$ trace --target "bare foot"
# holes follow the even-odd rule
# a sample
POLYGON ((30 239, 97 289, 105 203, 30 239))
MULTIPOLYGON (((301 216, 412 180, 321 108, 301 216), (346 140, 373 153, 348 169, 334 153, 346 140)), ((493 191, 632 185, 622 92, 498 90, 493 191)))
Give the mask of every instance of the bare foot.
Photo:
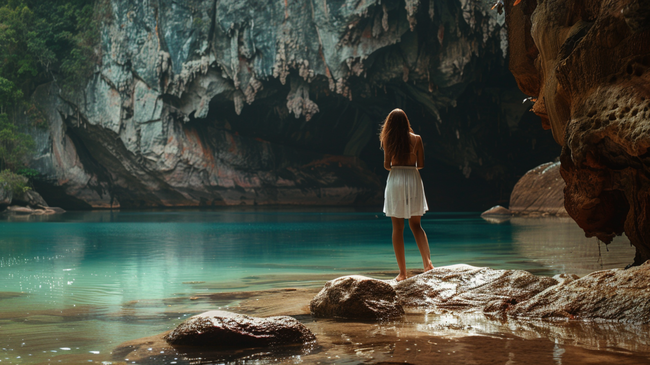
POLYGON ((430 270, 434 269, 434 265, 433 267, 432 263, 429 263, 428 265, 424 267, 424 272, 430 271, 430 270))
POLYGON ((405 280, 408 277, 405 275, 401 275, 401 274, 397 276, 394 280, 396 280, 398 282, 405 280))

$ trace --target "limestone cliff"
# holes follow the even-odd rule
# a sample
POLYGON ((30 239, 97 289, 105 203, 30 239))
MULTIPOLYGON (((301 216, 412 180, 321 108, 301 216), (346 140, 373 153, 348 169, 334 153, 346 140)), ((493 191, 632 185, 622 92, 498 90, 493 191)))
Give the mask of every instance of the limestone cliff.
POLYGON ((510 67, 522 91, 538 99, 532 110, 541 117, 544 128, 551 129, 555 140, 562 146, 561 161, 561 174, 567 184, 564 193, 566 210, 576 221, 589 237, 594 236, 607 243, 624 232, 636 249, 635 265, 650 259, 650 168, 650 133, 650 92, 648 88, 650 75, 650 2, 642 0, 524 0, 518 6, 506 3, 506 9, 511 52, 510 67))
MULTIPOLYGON (((39 187, 48 203, 69 207, 121 207, 246 204, 375 204, 382 200, 381 154, 376 141, 377 126, 393 107, 402 107, 409 113, 416 131, 426 136, 428 155, 448 166, 458 167, 456 174, 506 182, 513 173, 506 167, 521 161, 517 148, 535 149, 536 137, 524 134, 520 125, 528 106, 521 106, 521 94, 513 88, 497 89, 481 80, 503 76, 507 46, 503 15, 492 12, 486 2, 466 0, 425 1, 415 0, 289 0, 285 1, 167 0, 105 0, 109 4, 97 52, 101 59, 93 78, 73 93, 62 93, 55 84, 41 86, 33 96, 50 120, 49 131, 34 131, 40 150, 32 164, 51 181, 39 187)), ((544 151, 544 142, 539 142, 536 150, 544 151)), ((540 162, 554 157, 543 153, 540 162)))

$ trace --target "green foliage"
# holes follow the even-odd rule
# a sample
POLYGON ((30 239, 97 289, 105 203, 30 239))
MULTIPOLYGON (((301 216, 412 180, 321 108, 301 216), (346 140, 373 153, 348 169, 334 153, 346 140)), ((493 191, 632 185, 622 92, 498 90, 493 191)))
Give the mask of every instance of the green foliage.
POLYGON ((26 159, 34 149, 35 144, 31 136, 17 131, 17 127, 9 121, 6 114, 0 114, 0 169, 9 169, 14 170, 23 165, 26 159))
POLYGON ((106 0, 0 0, 0 169, 14 170, 22 166, 24 161, 34 148, 34 142, 28 135, 18 132, 16 125, 16 117, 20 114, 27 115, 31 125, 43 128, 47 126, 47 117, 34 104, 27 101, 37 86, 54 80, 64 91, 72 91, 90 77, 98 60, 95 50, 99 39, 99 25, 103 20, 97 15, 106 13, 106 0))
POLYGON ((41 178, 41 175, 38 170, 33 169, 29 168, 21 168, 16 171, 16 174, 26 177, 30 181, 36 180, 41 178))
POLYGON ((31 189, 31 188, 28 184, 28 179, 25 177, 14 173, 9 170, 2 170, 0 173, 0 187, 12 191, 14 196, 19 195, 31 189))
POLYGON ((24 97, 31 95, 35 88, 44 82, 55 81, 63 88, 70 90, 84 81, 91 75, 98 60, 95 49, 99 39, 99 25, 101 21, 94 11, 96 0, 0 0, 0 106, 5 107, 3 111, 10 114, 16 112, 15 108, 21 106, 19 102, 24 102, 24 97), (3 84, 2 79, 10 82, 3 84))

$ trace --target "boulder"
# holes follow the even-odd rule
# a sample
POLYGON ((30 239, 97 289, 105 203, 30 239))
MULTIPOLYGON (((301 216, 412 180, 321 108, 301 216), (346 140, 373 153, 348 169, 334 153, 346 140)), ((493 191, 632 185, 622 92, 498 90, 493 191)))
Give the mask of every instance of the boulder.
POLYGON ((310 330, 297 320, 288 316, 280 316, 264 318, 252 317, 225 311, 209 311, 192 317, 178 326, 164 338, 169 344, 177 346, 200 346, 240 348, 265 347, 269 346, 305 344, 314 342, 316 338, 310 330))
POLYGON ((568 216, 567 212, 564 206, 564 189, 566 185, 560 174, 560 162, 550 162, 541 165, 527 172, 516 184, 511 194, 509 208, 513 215, 538 216, 546 216, 550 215, 563 216, 568 216))
POLYGON ((644 324, 650 323, 650 260, 643 264, 626 270, 620 269, 605 270, 594 272, 584 277, 574 280, 567 280, 560 284, 556 285, 509 309, 507 313, 509 317, 518 318, 573 319, 602 320, 610 320, 629 323, 644 324))
POLYGON ((42 209, 49 207, 49 206, 39 193, 33 190, 28 190, 18 195, 13 197, 13 204, 29 206, 33 208, 37 208, 42 209))
POLYGON ((384 319, 404 315, 403 307, 397 302, 397 295, 395 290, 388 282, 356 275, 337 278, 327 282, 323 289, 313 298, 310 304, 310 311, 315 317, 361 319, 384 319))
POLYGON ((499 224, 504 222, 509 221, 512 216, 512 212, 510 210, 499 205, 497 205, 482 213, 481 216, 482 218, 490 223, 494 223, 499 224))
POLYGON ((399 282, 394 286, 399 299, 399 303, 405 307, 414 307, 441 312, 480 312, 498 315, 503 313, 509 307, 528 300, 548 288, 558 284, 558 280, 548 277, 535 276, 526 271, 520 270, 496 270, 488 268, 483 268, 462 264, 440 267, 399 282))
POLYGON ((482 213, 481 216, 510 216, 513 214, 510 210, 499 205, 497 205, 482 213))

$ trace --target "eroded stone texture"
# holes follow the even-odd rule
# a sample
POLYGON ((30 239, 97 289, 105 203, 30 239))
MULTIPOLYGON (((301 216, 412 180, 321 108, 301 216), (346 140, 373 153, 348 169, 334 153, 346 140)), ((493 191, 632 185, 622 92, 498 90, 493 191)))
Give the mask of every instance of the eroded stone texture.
POLYGON ((554 278, 536 276, 522 270, 495 270, 488 268, 483 268, 462 264, 440 267, 399 282, 394 286, 398 296, 399 303, 405 307, 417 307, 440 312, 449 311, 457 312, 502 313, 508 308, 531 298, 548 288, 555 285, 559 282, 554 278))
POLYGON ((311 301, 310 306, 311 314, 317 317, 359 319, 386 319, 399 316, 405 313, 402 307, 398 302, 395 289, 387 282, 358 275, 342 277, 329 281, 317 295, 311 301))
POLYGON ((565 205, 568 212, 584 230, 587 236, 594 236, 607 243, 616 235, 625 233, 637 250, 634 263, 638 265, 650 258, 650 177, 648 148, 650 144, 650 93, 647 87, 650 77, 650 2, 639 0, 549 0, 538 3, 534 0, 523 0, 519 6, 506 5, 511 54, 510 67, 522 90, 538 99, 532 110, 542 118, 542 126, 552 130, 556 142, 563 146, 561 156, 561 174, 566 182, 565 205))
POLYGON ((598 271, 581 278, 573 280, 568 280, 559 285, 554 286, 507 311, 508 316, 519 318, 574 319, 584 319, 613 320, 630 323, 650 323, 650 283, 648 279, 650 275, 650 260, 642 265, 625 270, 619 269, 598 271))
POLYGON ((565 183, 560 174, 560 162, 554 163, 550 162, 539 166, 527 172, 516 184, 511 194, 509 208, 512 213, 516 215, 535 216, 546 216, 550 215, 563 216, 568 215, 564 206, 564 191, 565 183))
POLYGON ((498 73, 508 51, 502 16, 490 11, 487 2, 453 0, 429 2, 396 0, 348 1, 156 1, 110 0, 102 19, 100 50, 101 62, 91 80, 73 93, 62 95, 57 86, 42 85, 33 97, 50 122, 50 131, 33 131, 38 147, 33 166, 53 183, 40 189, 50 204, 61 205, 48 199, 64 196, 76 207, 117 207, 248 204, 347 204, 376 203, 381 200, 382 182, 363 162, 362 151, 376 140, 377 125, 394 106, 409 106, 431 137, 430 155, 460 169, 466 177, 478 175, 487 180, 499 180, 510 157, 495 158, 480 145, 494 142, 493 136, 505 135, 495 127, 504 119, 510 132, 518 130, 518 124, 527 107, 521 105, 519 91, 477 87, 470 92, 478 99, 500 100, 499 110, 464 114, 462 122, 441 120, 472 82, 482 79, 485 70, 498 73))
POLYGON ((312 332, 296 319, 288 316, 281 316, 265 318, 252 317, 225 311, 209 311, 192 317, 178 326, 165 336, 165 340, 172 345, 221 347, 234 348, 245 348, 288 345, 302 345, 314 342, 316 339, 312 332))

